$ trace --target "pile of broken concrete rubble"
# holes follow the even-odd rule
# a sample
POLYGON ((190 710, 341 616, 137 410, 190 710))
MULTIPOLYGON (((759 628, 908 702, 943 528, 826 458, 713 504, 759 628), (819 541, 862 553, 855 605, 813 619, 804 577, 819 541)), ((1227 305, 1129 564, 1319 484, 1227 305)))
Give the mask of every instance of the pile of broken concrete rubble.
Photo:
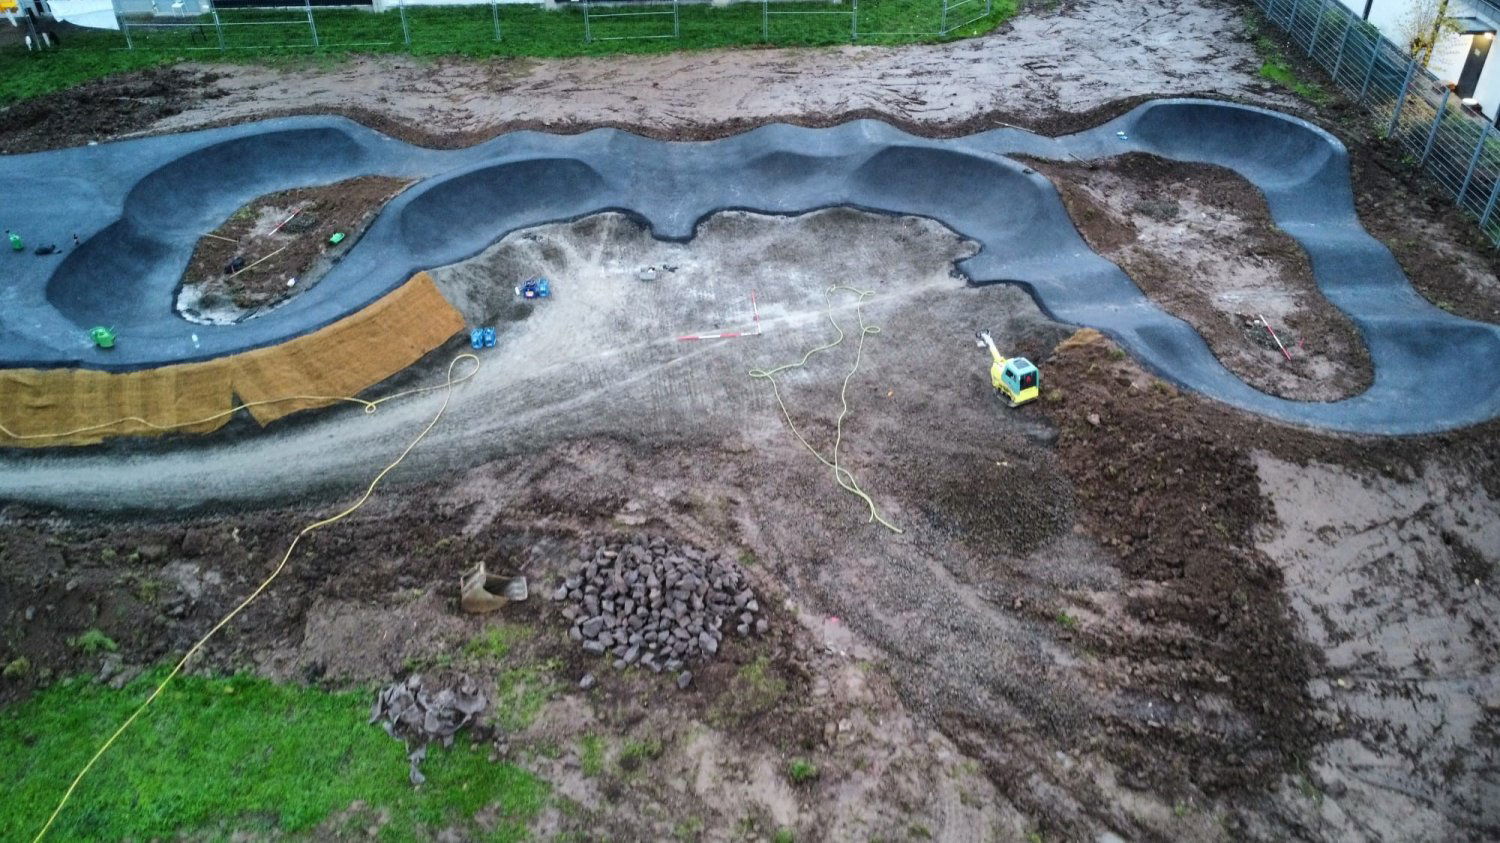
POLYGON ((427 753, 427 745, 434 740, 441 741, 444 747, 451 746, 455 734, 467 725, 488 706, 488 698, 476 681, 465 673, 449 685, 427 683, 421 675, 414 674, 381 690, 372 709, 370 723, 380 723, 390 736, 406 741, 409 749, 409 779, 415 785, 426 781, 419 768, 427 753))
MULTIPOLYGON (((598 538, 581 549, 579 567, 554 590, 552 600, 567 603, 562 612, 572 623, 569 635, 591 654, 613 654, 616 669, 637 664, 653 671, 678 673, 678 686, 685 689, 693 679, 686 667, 692 659, 712 657, 720 649, 726 626, 742 636, 765 633, 769 626, 739 564, 729 559, 657 536, 638 535, 632 538, 598 538)), ((581 683, 585 688, 593 684, 591 674, 581 683)))

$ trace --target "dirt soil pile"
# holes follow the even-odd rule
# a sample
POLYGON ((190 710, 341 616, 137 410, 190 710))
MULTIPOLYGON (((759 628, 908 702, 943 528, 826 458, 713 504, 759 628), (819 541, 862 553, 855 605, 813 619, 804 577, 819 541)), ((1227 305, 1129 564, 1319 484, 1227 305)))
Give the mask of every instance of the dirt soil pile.
POLYGON ((719 651, 727 621, 741 637, 768 632, 768 621, 757 616, 761 609, 738 564, 688 545, 669 544, 665 537, 638 535, 631 539, 598 540, 583 549, 577 571, 558 586, 551 599, 571 602, 561 612, 572 624, 568 635, 591 654, 612 653, 617 670, 637 663, 651 671, 678 673, 678 687, 686 688, 693 674, 683 668, 690 661, 712 657, 719 651))
POLYGON ((25 153, 112 139, 147 130, 160 121, 224 94, 223 90, 212 86, 219 77, 217 73, 169 67, 150 69, 99 80, 63 91, 23 101, 0 109, 0 154, 25 153))
POLYGON ((319 187, 293 189, 263 196, 239 209, 225 223, 201 238, 185 270, 177 310, 192 321, 230 322, 256 315, 314 286, 357 241, 384 205, 411 182, 390 177, 368 176, 319 187), (336 244, 330 240, 337 234, 343 235, 336 244))
POLYGON ((1273 222, 1263 196, 1252 184, 1226 168, 1170 161, 1151 155, 1131 154, 1084 165, 1029 160, 1058 186, 1070 215, 1091 248, 1118 265, 1156 303, 1193 326, 1228 369, 1263 392, 1296 400, 1335 400, 1363 392, 1374 376, 1368 353, 1354 324, 1325 298, 1317 286, 1306 252, 1273 222))
POLYGON ((1087 531, 1116 554, 1128 580, 1151 587, 1127 592, 1118 629, 1090 628, 1090 644, 1129 664, 1129 685, 1168 703, 1144 723, 1132 716, 1109 726, 1138 732, 1137 750, 1152 746, 1152 757, 1119 759, 1130 774, 1192 780, 1207 791, 1253 787, 1311 748, 1319 733, 1306 688, 1316 657, 1295 635, 1281 573, 1269 558, 1254 550, 1254 528, 1267 517, 1250 454, 1239 440, 1233 420, 1192 413, 1196 401, 1142 372, 1096 332, 1085 329, 1059 346, 1043 365, 1053 385, 1043 406, 1058 425, 1057 453, 1074 482, 1087 531), (1234 717, 1214 718, 1202 701, 1219 698, 1232 702, 1234 717), (1158 754, 1162 741, 1178 745, 1168 766, 1158 754), (1201 701, 1195 706, 1179 707, 1187 697, 1201 701))

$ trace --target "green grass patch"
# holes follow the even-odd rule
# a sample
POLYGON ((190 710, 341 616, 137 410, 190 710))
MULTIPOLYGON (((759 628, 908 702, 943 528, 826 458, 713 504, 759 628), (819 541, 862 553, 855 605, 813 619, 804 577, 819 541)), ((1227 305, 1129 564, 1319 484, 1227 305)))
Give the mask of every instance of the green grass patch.
MULTIPOLYGON (((350 9, 320 8, 313 13, 319 42, 315 48, 303 11, 220 10, 226 50, 221 53, 211 17, 172 20, 192 25, 131 32, 135 49, 125 49, 125 38, 118 32, 94 31, 72 34, 62 49, 35 54, 13 47, 0 51, 0 104, 37 96, 111 74, 191 60, 221 60, 266 64, 327 66, 355 53, 397 53, 545 58, 655 53, 764 44, 761 6, 751 2, 719 7, 699 3, 680 7, 680 38, 632 38, 671 33, 671 16, 601 19, 593 21, 594 41, 585 42, 583 10, 568 5, 551 11, 538 6, 502 6, 499 11, 502 38, 496 41, 491 6, 419 7, 406 10, 411 46, 405 45, 400 15, 395 10, 381 13, 350 9)), ((939 37, 942 0, 866 0, 859 4, 859 44, 929 43, 987 33, 1015 15, 1018 0, 994 0, 991 13, 939 37)), ((781 47, 849 44, 852 26, 849 15, 770 16, 770 42, 781 47)), ((772 11, 838 11, 850 7, 814 2, 777 2, 772 11)), ((668 11, 670 6, 632 5, 631 11, 668 11)))
POLYGON ((766 656, 762 655, 744 666, 736 673, 735 682, 737 693, 744 695, 740 698, 756 711, 770 709, 786 692, 786 683, 772 671, 769 660, 766 656))
POLYGON ((556 690, 557 684, 554 680, 554 675, 561 665, 558 661, 552 660, 544 662, 512 668, 501 673, 496 682, 496 693, 492 721, 509 732, 518 732, 532 724, 543 706, 556 690))
POLYGON ((1256 47, 1263 59, 1259 72, 1260 76, 1285 88, 1316 105, 1322 105, 1330 100, 1329 94, 1320 85, 1300 78, 1276 43, 1264 34, 1256 38, 1256 47))
MULTIPOLYGON (((481 834, 472 819, 481 808, 498 803, 502 820, 491 839, 518 840, 546 800, 549 786, 518 766, 488 763, 485 753, 471 751, 462 735, 450 751, 434 746, 422 768, 429 781, 419 789, 408 784, 404 745, 367 723, 370 691, 329 692, 238 676, 222 679, 179 677, 102 759, 78 789, 50 833, 55 840, 222 839, 243 831, 253 836, 318 835, 317 828, 361 800, 368 810, 348 818, 351 828, 324 828, 331 836, 347 836, 372 824, 374 814, 388 810, 391 821, 380 829, 382 840, 430 839, 437 829, 453 826, 472 837, 481 834)), ((9 761, 0 772, 0 840, 24 840, 34 836, 83 763, 165 674, 158 668, 118 691, 82 680, 67 680, 0 714, 0 755, 9 761)))
POLYGON ((619 753, 616 762, 622 769, 628 772, 633 772, 637 770, 644 764, 659 759, 663 753, 664 745, 658 738, 648 740, 631 740, 626 742, 619 753))
POLYGON ((807 760, 798 758, 789 762, 787 770, 788 777, 794 784, 803 784, 818 779, 819 771, 817 767, 807 760))
POLYGON ((514 646, 532 635, 532 630, 525 625, 500 622, 488 626, 463 646, 465 655, 473 659, 499 661, 508 656, 514 646))
POLYGON ((766 655, 760 655, 754 660, 741 667, 732 679, 730 690, 715 703, 711 711, 710 719, 717 724, 726 726, 745 722, 772 710, 788 692, 786 681, 776 673, 766 655))
POLYGON ((100 630, 96 628, 92 628, 69 640, 70 645, 86 654, 92 655, 101 652, 117 652, 119 648, 116 642, 100 630))
POLYGON ((597 777, 603 772, 604 766, 605 744, 601 736, 594 734, 586 734, 580 740, 580 763, 583 774, 589 777, 597 777))

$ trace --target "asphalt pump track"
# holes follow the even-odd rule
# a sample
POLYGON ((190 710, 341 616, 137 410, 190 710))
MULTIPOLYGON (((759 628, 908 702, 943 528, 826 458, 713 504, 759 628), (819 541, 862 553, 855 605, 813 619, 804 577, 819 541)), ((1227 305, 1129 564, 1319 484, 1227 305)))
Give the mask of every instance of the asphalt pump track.
POLYGON ((1305 121, 1264 109, 1206 100, 1166 99, 1148 102, 1097 128, 1054 139, 1007 127, 954 139, 926 139, 868 119, 822 130, 774 124, 707 143, 655 141, 609 128, 569 136, 519 131, 461 150, 432 150, 403 143, 342 117, 296 117, 0 159, 6 202, 31 244, 59 243, 61 256, 6 255, 0 295, 0 368, 80 367, 122 372, 208 359, 286 342, 361 310, 424 270, 469 258, 513 231, 613 210, 639 217, 661 239, 688 241, 702 219, 726 209, 793 215, 835 206, 933 218, 981 246, 957 267, 975 285, 1006 283, 1024 286, 1052 319, 1100 329, 1165 380, 1250 412, 1298 425, 1355 433, 1414 434, 1460 428, 1500 416, 1500 327, 1451 316, 1415 292, 1390 252, 1362 228, 1355 213, 1346 150, 1335 137, 1305 121), (1260 393, 1223 368, 1193 328, 1153 304, 1118 267, 1093 252, 1081 239, 1051 182, 1010 155, 1062 160, 1100 159, 1132 152, 1228 167, 1261 189, 1277 224, 1307 250, 1320 290, 1356 324, 1369 350, 1375 377, 1365 393, 1335 402, 1297 402, 1260 393), (251 200, 268 193, 364 176, 389 175, 418 181, 386 207, 362 238, 321 282, 266 315, 229 325, 189 323, 173 310, 181 277, 198 239, 251 200), (87 331, 98 324, 115 329, 122 341, 110 350, 94 348, 87 331))

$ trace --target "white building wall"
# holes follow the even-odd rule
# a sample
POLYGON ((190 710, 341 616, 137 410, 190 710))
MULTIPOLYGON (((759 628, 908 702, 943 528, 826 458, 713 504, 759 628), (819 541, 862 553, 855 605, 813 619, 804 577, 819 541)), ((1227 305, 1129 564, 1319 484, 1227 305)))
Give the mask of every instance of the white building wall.
MULTIPOLYGON (((1375 26, 1382 34, 1400 47, 1405 48, 1406 40, 1402 33, 1406 19, 1409 15, 1412 4, 1409 0, 1375 0, 1371 8, 1368 22, 1375 26)), ((1356 12, 1363 12, 1362 5, 1356 12)))
MULTIPOLYGON (((1474 37, 1449 33, 1438 40, 1428 70, 1440 80, 1456 83, 1461 73, 1474 37)), ((1404 49, 1406 45, 1405 24, 1415 0, 1373 0, 1368 19, 1387 39, 1404 49)), ((1500 45, 1494 45, 1491 50, 1473 94, 1485 115, 1493 121, 1500 112, 1500 45)), ((1473 17, 1500 26, 1493 9, 1461 0, 1451 0, 1448 14, 1457 17, 1473 17)), ((1366 0, 1336 0, 1359 17, 1364 13, 1366 0)))
POLYGON ((1476 86, 1473 97, 1479 102, 1484 114, 1493 122, 1500 111, 1500 44, 1492 44, 1491 50, 1476 86))
MULTIPOLYGON (((1433 53, 1428 65, 1428 70, 1441 81, 1456 83, 1466 62, 1471 44, 1474 36, 1457 34, 1449 32, 1442 35, 1434 47, 1433 53)), ((1485 62, 1488 67, 1488 57, 1485 62)))

